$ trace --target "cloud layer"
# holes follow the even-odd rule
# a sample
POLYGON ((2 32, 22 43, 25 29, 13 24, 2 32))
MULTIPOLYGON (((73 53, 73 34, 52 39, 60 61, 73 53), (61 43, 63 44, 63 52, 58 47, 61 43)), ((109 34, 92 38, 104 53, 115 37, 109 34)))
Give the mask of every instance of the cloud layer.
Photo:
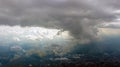
POLYGON ((15 26, 13 25, 30 26, 38 26, 50 28, 58 28, 64 30, 62 31, 66 30, 69 31, 69 32, 74 38, 79 40, 83 39, 94 40, 96 39, 98 30, 96 26, 97 25, 101 24, 100 23, 112 21, 116 19, 116 14, 113 13, 113 11, 120 9, 118 6, 119 6, 120 1, 118 0, 84 0, 86 1, 78 0, 42 0, 0 0, 0 24, 3 25, 8 25, 15 26))

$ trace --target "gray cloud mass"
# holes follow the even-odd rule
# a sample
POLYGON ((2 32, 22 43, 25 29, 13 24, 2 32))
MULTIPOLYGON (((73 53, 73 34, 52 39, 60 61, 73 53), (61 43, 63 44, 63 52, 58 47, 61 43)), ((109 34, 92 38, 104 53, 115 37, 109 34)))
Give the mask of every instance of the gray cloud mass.
POLYGON ((96 25, 100 24, 100 23, 112 21, 115 19, 116 19, 116 15, 114 14, 113 13, 114 10, 119 10, 120 8, 120 1, 118 0, 82 0, 0 0, 0 24, 3 25, 8 25, 12 26, 16 25, 27 26, 38 26, 52 28, 57 28, 69 31, 71 35, 78 39, 88 39, 92 40, 95 38, 96 38, 98 30, 97 29, 96 25))

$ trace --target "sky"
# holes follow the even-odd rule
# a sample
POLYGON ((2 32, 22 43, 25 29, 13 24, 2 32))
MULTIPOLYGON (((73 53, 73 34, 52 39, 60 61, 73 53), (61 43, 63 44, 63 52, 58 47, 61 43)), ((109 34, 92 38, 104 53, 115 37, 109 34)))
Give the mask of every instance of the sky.
MULTIPOLYGON (((110 36, 112 35, 119 36, 120 32, 120 4, 120 0, 0 0, 0 31, 1 31, 0 35, 2 44, 8 44, 11 42, 19 44, 24 43, 29 43, 33 44, 37 43, 36 46, 39 42, 43 44, 44 40, 50 44, 50 46, 49 47, 57 44, 58 45, 63 45, 67 47, 63 48, 64 51, 62 52, 68 52, 68 49, 71 49, 75 44, 80 43, 78 44, 88 43, 93 41, 97 41, 102 40, 101 36, 110 36), (2 40, 5 40, 9 42, 2 42, 2 40)), ((54 53, 58 54, 58 52, 53 50, 54 53)), ((35 49, 34 48, 32 52, 34 52, 35 49)), ((65 53, 60 53, 63 54, 65 53)))
POLYGON ((84 0, 86 1, 80 0, 43 0, 25 0, 27 1, 21 0, 0 0, 0 25, 4 25, 13 26, 18 25, 23 27, 26 26, 33 26, 44 27, 48 28, 61 29, 67 31, 69 31, 71 36, 75 37, 77 39, 82 39, 86 38, 91 40, 95 38, 98 31, 96 27, 98 25, 103 23, 111 25, 109 26, 104 26, 107 27, 113 27, 115 26, 108 23, 113 22, 118 22, 119 24, 119 17, 120 11, 119 4, 119 0, 84 0))

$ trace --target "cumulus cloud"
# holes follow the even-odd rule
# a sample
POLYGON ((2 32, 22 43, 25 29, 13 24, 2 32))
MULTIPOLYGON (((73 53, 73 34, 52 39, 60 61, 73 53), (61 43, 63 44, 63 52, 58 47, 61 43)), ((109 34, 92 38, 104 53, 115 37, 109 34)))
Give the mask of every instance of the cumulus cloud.
POLYGON ((75 39, 82 40, 80 39, 89 40, 93 40, 97 37, 97 33, 98 31, 96 25, 97 25, 103 22, 107 22, 115 20, 116 14, 113 13, 114 10, 118 10, 119 8, 119 0, 84 0, 86 1, 78 0, 0 0, 0 24, 3 25, 8 25, 15 26, 13 25, 30 26, 38 26, 50 28, 58 28, 64 30, 70 31, 69 32, 75 39))
POLYGON ((0 46, 10 47, 9 48, 11 49, 9 50, 18 53, 16 54, 14 59, 16 59, 17 56, 17 58, 21 57, 17 55, 20 55, 29 56, 33 54, 38 54, 40 56, 45 56, 50 54, 59 55, 63 55, 67 53, 72 50, 74 46, 68 33, 67 32, 63 32, 58 35, 57 33, 60 31, 57 29, 50 29, 39 27, 31 27, 27 26, 29 27, 14 26, 10 27, 12 26, 0 26, 0 39, 1 37, 0 42, 1 43, 0 46))

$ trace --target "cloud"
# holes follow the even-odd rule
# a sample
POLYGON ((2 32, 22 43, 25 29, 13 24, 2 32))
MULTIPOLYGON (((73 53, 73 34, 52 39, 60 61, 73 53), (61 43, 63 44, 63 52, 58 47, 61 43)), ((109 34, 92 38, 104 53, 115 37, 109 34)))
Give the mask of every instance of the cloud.
POLYGON ((1 42, 0 46, 10 47, 9 48, 11 49, 9 50, 15 52, 19 55, 15 56, 15 59, 19 58, 21 56, 17 56, 20 55, 29 56, 33 54, 39 54, 37 55, 42 56, 46 55, 45 56, 50 54, 50 55, 54 54, 55 55, 62 55, 66 54, 70 51, 72 50, 75 45, 73 45, 73 42, 72 42, 70 37, 68 33, 67 32, 67 31, 61 33, 58 35, 57 33, 60 31, 57 29, 51 29, 39 27, 31 27, 27 26, 29 27, 13 26, 0 26, 0 39, 1 37, 0 42, 1 42))
POLYGON ((119 1, 117 0, 114 2, 111 0, 104 0, 106 1, 100 0, 87 0, 83 1, 79 0, 43 0, 7 0, 0 0, 0 24, 3 25, 8 25, 15 26, 13 25, 30 26, 38 26, 50 28, 58 28, 64 30, 62 31, 66 30, 69 31, 69 32, 75 39, 80 40, 94 40, 97 38, 97 34, 98 30, 96 26, 97 25, 103 22, 107 22, 112 21, 116 18, 116 15, 114 15, 113 11, 117 9, 119 9, 119 1))
POLYGON ((99 28, 107 28, 116 29, 120 29, 120 23, 118 22, 113 22, 109 23, 104 23, 100 25, 99 24, 99 28))
POLYGON ((111 36, 109 37, 114 36, 119 36, 120 32, 120 29, 108 28, 99 28, 99 33, 100 31, 99 36, 103 37, 106 36, 111 36))

